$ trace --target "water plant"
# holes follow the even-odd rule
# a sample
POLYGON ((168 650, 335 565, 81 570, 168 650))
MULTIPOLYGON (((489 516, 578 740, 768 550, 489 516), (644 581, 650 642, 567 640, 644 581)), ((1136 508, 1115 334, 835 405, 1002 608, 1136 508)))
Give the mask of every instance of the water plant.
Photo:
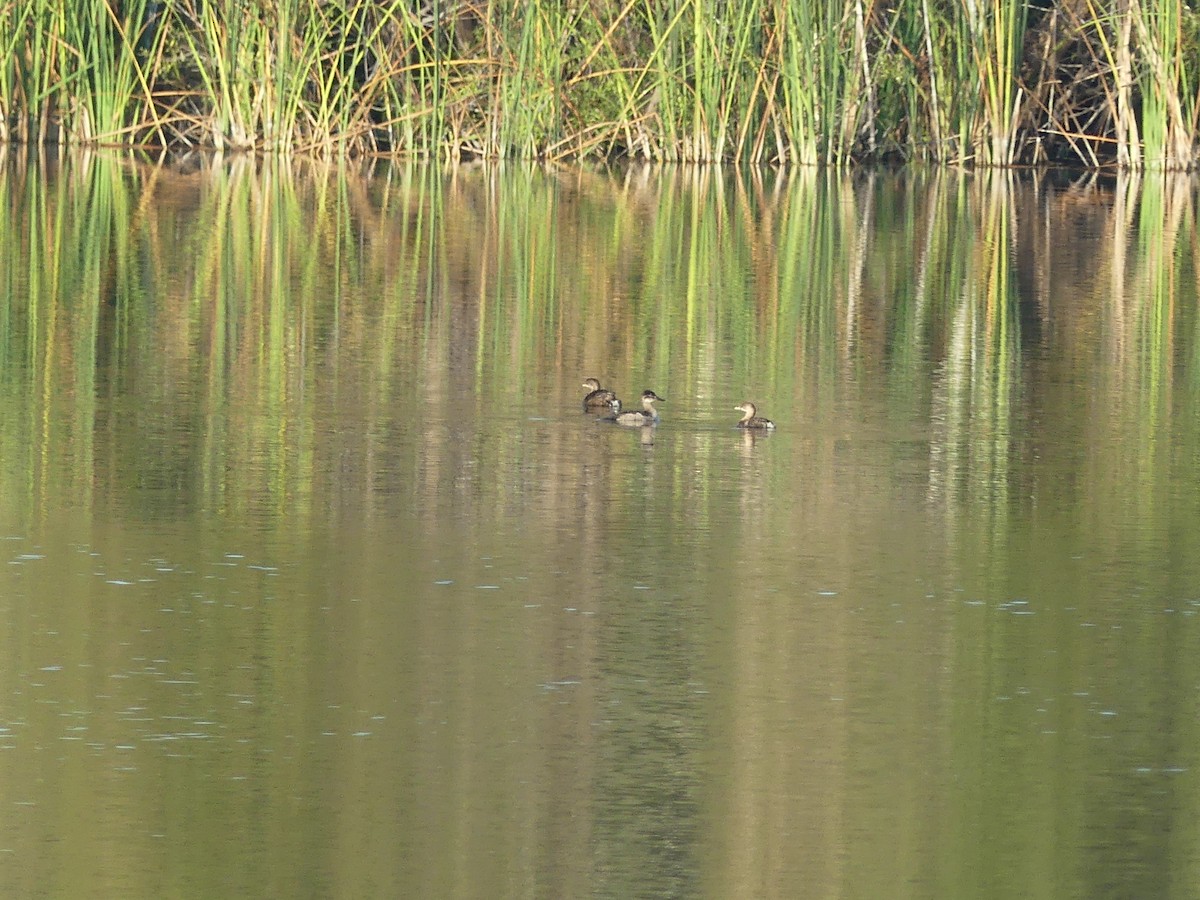
POLYGON ((663 161, 830 164, 892 159, 1002 166, 1042 162, 1184 169, 1194 166, 1200 15, 1181 0, 1088 0, 1043 8, 1012 0, 901 0, 887 7, 858 0, 595 0, 573 4, 550 0, 497 3, 490 0, 281 0, 268 4, 232 4, 215 0, 141 0, 59 4, 44 0, 15 0, 0 9, 0 142, 152 145, 326 155, 387 153, 461 158, 618 156, 663 161))

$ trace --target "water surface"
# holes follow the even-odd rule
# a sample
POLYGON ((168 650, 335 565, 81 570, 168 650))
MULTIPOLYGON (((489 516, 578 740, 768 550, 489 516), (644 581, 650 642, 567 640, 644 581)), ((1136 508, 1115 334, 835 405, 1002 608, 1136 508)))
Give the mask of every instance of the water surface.
POLYGON ((393 168, 338 170, 225 162, 160 168, 113 157, 0 169, 0 639, 0 888, 6 896, 1196 897, 1200 876, 1197 697, 1200 690, 1200 370, 1192 184, 995 176, 393 168), (646 387, 667 398, 657 428, 621 428, 580 412, 584 377, 596 376, 630 402, 646 387), (779 425, 770 435, 738 431, 733 406, 749 398, 779 425))

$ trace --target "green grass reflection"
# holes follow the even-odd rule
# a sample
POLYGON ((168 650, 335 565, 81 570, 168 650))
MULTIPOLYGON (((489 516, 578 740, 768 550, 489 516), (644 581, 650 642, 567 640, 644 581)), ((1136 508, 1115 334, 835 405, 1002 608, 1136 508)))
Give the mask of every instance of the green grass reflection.
MULTIPOLYGON (((355 398, 378 410, 406 396, 437 404, 468 396, 483 406, 560 407, 583 372, 601 374, 631 396, 644 386, 680 396, 675 413, 706 421, 718 416, 689 398, 748 392, 772 405, 777 418, 801 424, 885 371, 891 415, 932 410, 938 428, 932 489, 974 495, 965 473, 1003 509, 1007 489, 1008 425, 1021 382, 1023 338, 1014 285, 1027 261, 1011 254, 1040 241, 1032 224, 1017 233, 1017 205, 1031 188, 1003 174, 968 179, 941 174, 908 178, 898 190, 885 176, 812 172, 724 174, 710 169, 547 170, 522 167, 353 169, 241 159, 187 170, 149 167, 126 158, 77 156, 53 166, 10 160, 1 175, 9 218, 0 231, 5 266, 0 371, 16 416, 6 417, 9 469, 28 517, 43 493, 48 448, 66 440, 82 463, 126 467, 114 447, 95 446, 97 421, 133 432, 153 425, 119 406, 128 384, 150 384, 163 410, 192 420, 198 445, 180 450, 181 471, 161 477, 188 484, 200 504, 220 508, 244 502, 225 480, 254 459, 255 494, 303 502, 311 481, 319 410, 343 401, 342 373, 369 373, 369 395, 355 398)), ((1149 427, 1169 413, 1172 379, 1195 380, 1194 351, 1179 361, 1178 327, 1196 327, 1189 305, 1175 300, 1192 239, 1183 191, 1165 192, 1148 180, 1138 204, 1122 202, 1140 238, 1133 248, 1114 247, 1109 281, 1131 294, 1128 314, 1114 298, 1107 344, 1147 393, 1141 418, 1149 427)), ((1067 287, 1072 293, 1110 293, 1099 267, 1092 283, 1067 287)), ((1047 199, 1046 216, 1070 215, 1071 194, 1047 199)), ((1058 294, 1053 274, 1032 273, 1049 297, 1058 294)))

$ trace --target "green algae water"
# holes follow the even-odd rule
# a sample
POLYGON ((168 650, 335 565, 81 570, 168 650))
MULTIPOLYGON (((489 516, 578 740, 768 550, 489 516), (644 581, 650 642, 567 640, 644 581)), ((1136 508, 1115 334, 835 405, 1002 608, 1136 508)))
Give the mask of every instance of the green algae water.
POLYGON ((0 892, 7 897, 1197 897, 1200 887, 1200 550, 1200 343, 1192 182, 672 169, 330 168, 212 160, 187 168, 85 156, 0 168, 0 892), (622 428, 580 410, 589 375, 634 406, 644 388, 666 398, 657 428, 622 428), (779 425, 767 435, 734 428, 747 399, 779 425))

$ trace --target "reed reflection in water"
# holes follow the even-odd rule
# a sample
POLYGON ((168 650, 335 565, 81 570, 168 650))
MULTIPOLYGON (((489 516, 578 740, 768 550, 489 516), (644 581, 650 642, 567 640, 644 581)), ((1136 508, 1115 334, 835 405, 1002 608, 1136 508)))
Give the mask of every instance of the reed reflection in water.
POLYGON ((356 170, 211 161, 191 170, 83 157, 0 169, 7 216, 0 224, 0 626, 0 887, 6 895, 637 896, 1185 896, 1196 882, 1197 612, 1200 607, 1197 301, 1191 185, 1167 179, 1108 183, 937 175, 403 168, 356 170), (616 387, 628 408, 644 388, 667 397, 658 427, 622 429, 579 411, 586 376, 616 387), (750 398, 780 426, 769 435, 738 431, 733 406, 750 398))

